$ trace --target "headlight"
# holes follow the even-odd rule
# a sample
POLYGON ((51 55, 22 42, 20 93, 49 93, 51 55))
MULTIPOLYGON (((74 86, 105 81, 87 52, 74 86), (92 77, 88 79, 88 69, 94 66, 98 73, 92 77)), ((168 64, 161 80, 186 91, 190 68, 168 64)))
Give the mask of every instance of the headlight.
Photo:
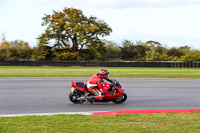
POLYGON ((73 86, 71 89, 72 94, 73 93, 75 88, 73 86))

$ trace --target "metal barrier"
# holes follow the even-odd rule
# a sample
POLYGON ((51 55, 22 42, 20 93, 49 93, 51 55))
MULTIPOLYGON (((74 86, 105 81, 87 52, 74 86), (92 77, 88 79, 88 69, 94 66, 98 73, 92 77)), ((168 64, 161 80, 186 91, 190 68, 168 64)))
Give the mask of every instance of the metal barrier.
POLYGON ((70 66, 76 66, 93 67, 159 67, 176 68, 200 68, 200 62, 86 62, 68 61, 0 61, 0 66, 59 66, 63 67, 70 66))

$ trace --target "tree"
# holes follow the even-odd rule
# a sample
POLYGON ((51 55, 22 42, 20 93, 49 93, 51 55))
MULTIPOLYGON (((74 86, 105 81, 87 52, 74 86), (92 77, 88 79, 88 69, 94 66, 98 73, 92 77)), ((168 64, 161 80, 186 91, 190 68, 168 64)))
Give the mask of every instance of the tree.
POLYGON ((128 40, 124 40, 122 43, 122 47, 120 47, 121 49, 121 58, 127 60, 142 61, 144 60, 146 53, 145 55, 145 50, 144 43, 140 41, 137 41, 135 45, 134 42, 128 40))
POLYGON ((181 59, 181 60, 185 62, 189 62, 200 61, 200 51, 198 50, 192 50, 188 51, 187 53, 184 53, 186 54, 182 56, 181 59))
POLYGON ((14 41, 8 42, 6 41, 2 42, 0 46, 0 60, 29 60, 31 59, 32 51, 31 46, 30 48, 28 43, 21 40, 16 40, 14 41))
POLYGON ((53 48, 62 49, 62 51, 69 52, 73 52, 71 53, 78 52, 78 55, 82 53, 84 48, 86 49, 92 47, 91 45, 98 45, 94 47, 100 47, 102 44, 100 37, 103 37, 109 35, 112 30, 103 20, 99 20, 95 17, 91 16, 89 18, 84 15, 81 10, 76 9, 72 8, 64 8, 63 11, 53 11, 53 15, 45 15, 45 17, 43 17, 43 21, 42 25, 47 27, 44 33, 38 37, 39 41, 39 45, 46 45, 51 44, 53 48))
POLYGON ((52 48, 49 46, 43 45, 45 46, 41 46, 35 47, 34 46, 33 51, 31 59, 34 60, 52 60, 54 56, 53 53, 52 48))
POLYGON ((133 51, 134 43, 133 42, 128 40, 124 40, 122 43, 122 47, 120 47, 121 49, 121 58, 127 60, 133 60, 134 55, 133 51))
POLYGON ((143 42, 141 41, 136 41, 136 45, 134 47, 134 54, 135 52, 134 60, 139 61, 144 61, 145 59, 146 53, 145 49, 146 50, 143 42))
POLYGON ((28 42, 25 42, 21 40, 14 40, 16 41, 11 41, 10 44, 10 50, 14 52, 12 52, 13 54, 13 58, 16 60, 29 60, 31 59, 32 51, 31 47, 29 46, 28 42))
POLYGON ((115 60, 119 60, 120 58, 121 53, 121 49, 120 49, 119 45, 118 45, 115 43, 110 41, 104 40, 103 41, 105 44, 106 51, 104 55, 104 60, 111 60, 111 61, 115 60))
POLYGON ((168 55, 172 57, 178 57, 179 58, 184 55, 184 52, 182 51, 178 48, 173 47, 168 50, 168 55))
POLYGON ((0 60, 6 60, 7 58, 7 54, 10 47, 9 41, 8 43, 5 39, 1 40, 4 42, 1 42, 0 47, 0 60))
POLYGON ((0 49, 8 49, 10 46, 9 42, 5 41, 3 41, 0 46, 0 49))
POLYGON ((1 38, 2 43, 3 42, 7 40, 6 39, 5 33, 2 33, 1 38))
POLYGON ((161 56, 163 48, 162 48, 160 43, 155 41, 147 41, 144 45, 146 49, 146 61, 161 61, 161 56))

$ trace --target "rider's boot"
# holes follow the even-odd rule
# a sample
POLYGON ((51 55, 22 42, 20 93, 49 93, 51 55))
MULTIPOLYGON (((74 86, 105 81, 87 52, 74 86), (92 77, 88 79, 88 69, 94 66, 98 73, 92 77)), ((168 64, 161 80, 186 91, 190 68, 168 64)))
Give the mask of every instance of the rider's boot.
POLYGON ((104 97, 104 95, 100 95, 102 96, 94 96, 94 98, 98 100, 102 100, 104 97))
POLYGON ((95 100, 94 96, 89 96, 87 99, 87 101, 91 103, 92 104, 95 100))

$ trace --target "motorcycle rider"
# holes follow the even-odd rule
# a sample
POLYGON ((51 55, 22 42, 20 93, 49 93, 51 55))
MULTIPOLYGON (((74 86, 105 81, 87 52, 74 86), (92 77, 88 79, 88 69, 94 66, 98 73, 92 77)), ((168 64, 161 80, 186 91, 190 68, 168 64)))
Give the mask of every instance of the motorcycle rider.
MULTIPOLYGON (((101 100, 105 96, 102 92, 104 91, 102 91, 103 87, 103 81, 104 83, 103 79, 107 80, 108 82, 112 83, 114 82, 110 79, 108 79, 109 71, 106 69, 100 69, 100 72, 96 74, 95 74, 88 80, 87 85, 88 89, 91 93, 95 95, 94 98, 97 99, 101 100)), ((111 84, 110 87, 109 94, 113 95, 112 94, 112 89, 111 91, 113 84, 111 84)))

